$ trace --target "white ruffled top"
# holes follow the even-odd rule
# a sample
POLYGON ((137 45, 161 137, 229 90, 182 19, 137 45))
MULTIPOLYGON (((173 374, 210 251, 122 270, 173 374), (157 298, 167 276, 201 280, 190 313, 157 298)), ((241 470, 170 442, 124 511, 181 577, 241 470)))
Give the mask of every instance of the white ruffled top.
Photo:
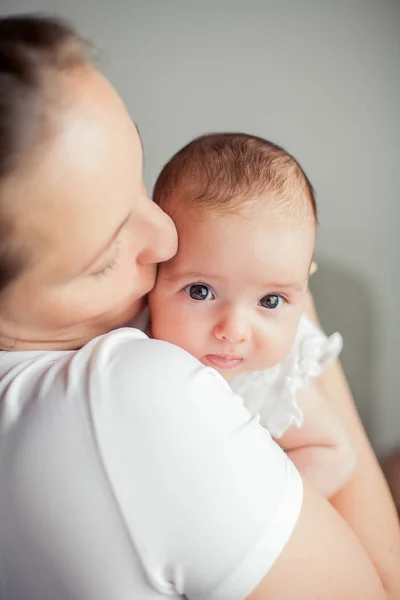
POLYGON ((311 378, 317 378, 329 364, 335 360, 341 352, 343 341, 339 332, 328 337, 304 315, 301 319, 293 348, 289 355, 280 363, 269 369, 242 374, 230 381, 233 391, 242 397, 247 408, 254 415, 259 415, 261 424, 276 438, 280 438, 291 425, 301 427, 303 420, 303 413, 296 400, 297 391, 306 385, 311 378))

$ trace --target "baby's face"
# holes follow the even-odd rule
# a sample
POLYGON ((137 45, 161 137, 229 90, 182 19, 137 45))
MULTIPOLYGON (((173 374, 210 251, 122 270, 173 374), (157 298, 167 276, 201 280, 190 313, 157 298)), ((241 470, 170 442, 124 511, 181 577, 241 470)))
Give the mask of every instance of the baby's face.
POLYGON ((150 296, 152 334, 155 338, 171 342, 185 349, 206 365, 214 367, 228 380, 240 373, 268 368, 278 363, 290 352, 303 309, 308 283, 309 271, 315 244, 315 226, 311 223, 301 226, 271 219, 265 208, 254 216, 231 215, 198 220, 190 215, 181 216, 176 220, 179 242, 178 252, 172 260, 161 265, 155 287, 150 296))

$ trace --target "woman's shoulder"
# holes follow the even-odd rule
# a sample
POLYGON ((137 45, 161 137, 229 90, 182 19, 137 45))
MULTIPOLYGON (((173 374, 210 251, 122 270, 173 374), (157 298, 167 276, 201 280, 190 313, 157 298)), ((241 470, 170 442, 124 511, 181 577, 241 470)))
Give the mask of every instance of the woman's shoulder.
POLYGON ((214 370, 203 365, 195 358, 184 350, 168 342, 152 339, 137 329, 124 328, 102 336, 93 341, 75 355, 71 363, 74 369, 81 370, 81 378, 90 380, 92 394, 95 388, 102 397, 107 391, 113 396, 113 400, 129 395, 129 401, 132 402, 132 393, 137 399, 144 395, 148 402, 155 395, 163 395, 165 399, 170 396, 176 400, 180 394, 187 395, 194 386, 204 388, 203 393, 211 394, 213 389, 218 393, 221 388, 232 397, 233 395, 226 381, 214 370))
POLYGON ((109 407, 110 412, 127 413, 127 420, 133 420, 133 414, 148 415, 150 420, 161 422, 163 431, 176 427, 172 423, 182 426, 192 425, 193 418, 208 420, 213 419, 221 423, 229 423, 230 416, 237 418, 234 410, 245 411, 242 399, 235 394, 220 374, 213 369, 205 366, 184 350, 170 343, 149 338, 138 330, 122 329, 97 339, 82 352, 82 357, 78 354, 74 357, 79 371, 83 367, 85 372, 79 375, 80 381, 88 381, 86 397, 94 413, 100 413, 100 407, 109 407))
POLYGON ((200 366, 200 362, 184 350, 170 343, 150 338, 140 329, 125 327, 101 336, 93 340, 78 352, 84 362, 89 357, 104 366, 111 367, 128 365, 131 373, 154 372, 160 370, 167 373, 172 369, 178 369, 184 372, 195 370, 200 366))
MULTIPOLYGON (((15 418, 32 401, 41 404, 67 402, 72 406, 82 403, 90 408, 93 418, 106 409, 123 412, 128 405, 130 411, 152 411, 162 398, 164 407, 171 416, 194 397, 220 398, 221 411, 225 408, 224 398, 232 399, 234 395, 225 381, 215 370, 206 367, 184 350, 167 342, 151 339, 139 329, 125 327, 108 333, 93 339, 78 351, 21 352, 9 353, 0 360, 0 394, 5 412, 10 408, 15 418)), ((161 413, 158 407, 155 417, 161 413)), ((215 410, 219 410, 216 402, 215 410)))
MULTIPOLYGON (((302 508, 302 485, 299 476, 287 458, 218 373, 204 366, 184 351, 168 343, 150 339, 136 330, 122 329, 93 340, 80 351, 27 356, 15 366, 14 379, 4 384, 12 369, 1 380, 5 403, 0 417, 3 443, 0 464, 3 476, 1 489, 8 491, 6 520, 14 522, 9 535, 19 528, 13 508, 18 503, 31 522, 43 522, 48 527, 47 515, 51 513, 57 539, 66 540, 72 526, 80 541, 96 539, 96 533, 104 530, 103 515, 122 515, 124 529, 118 536, 129 534, 149 578, 149 586, 200 599, 244 598, 271 567, 289 539, 302 508), (93 519, 93 505, 101 517, 101 524, 93 519), (108 497, 111 504, 105 512, 102 506, 108 497), (23 482, 22 492, 15 482, 23 482)), ((75 544, 64 548, 67 563, 76 553, 75 544)), ((108 539, 99 544, 106 554, 109 549, 108 539)), ((81 564, 92 567, 83 556, 81 564)))
MULTIPOLYGON (((65 380, 80 378, 98 379, 100 383, 116 374, 127 382, 136 378, 150 377, 155 380, 173 375, 176 383, 176 374, 182 377, 195 375, 201 366, 199 362, 184 350, 167 342, 151 339, 138 328, 124 327, 96 337, 78 350, 56 351, 27 351, 3 353, 0 362, 0 376, 2 381, 20 378, 32 381, 38 377, 42 378, 46 373, 54 377, 61 373, 65 380)), ((205 371, 212 372, 211 368, 205 371)))

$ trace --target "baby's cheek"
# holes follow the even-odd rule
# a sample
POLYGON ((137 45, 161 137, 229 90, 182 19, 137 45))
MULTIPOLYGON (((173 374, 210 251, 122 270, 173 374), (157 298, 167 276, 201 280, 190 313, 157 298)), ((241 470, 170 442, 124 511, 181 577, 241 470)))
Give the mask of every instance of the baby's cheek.
POLYGON ((271 351, 273 358, 275 364, 282 361, 285 357, 289 355, 292 347, 292 338, 286 335, 277 336, 275 342, 272 346, 271 351))
POLYGON ((174 330, 173 335, 174 338, 173 342, 194 356, 199 359, 203 356, 202 339, 203 339, 201 324, 195 313, 194 315, 192 311, 181 311, 179 315, 174 317, 173 326, 174 330))
POLYGON ((261 343, 264 342, 264 350, 260 352, 265 356, 265 364, 260 368, 269 368, 274 366, 288 356, 292 348, 295 339, 296 331, 296 327, 289 327, 282 324, 276 324, 276 326, 270 329, 268 333, 262 341, 261 343))
POLYGON ((158 339, 170 342, 182 348, 191 354, 197 357, 198 353, 196 346, 198 339, 198 333, 196 323, 186 311, 182 310, 182 307, 174 303, 172 303, 167 306, 162 307, 152 310, 152 336, 158 339))
POLYGON ((179 331, 179 317, 176 311, 166 306, 159 306, 153 308, 151 311, 151 328, 153 337, 162 340, 177 344, 177 335, 179 331))

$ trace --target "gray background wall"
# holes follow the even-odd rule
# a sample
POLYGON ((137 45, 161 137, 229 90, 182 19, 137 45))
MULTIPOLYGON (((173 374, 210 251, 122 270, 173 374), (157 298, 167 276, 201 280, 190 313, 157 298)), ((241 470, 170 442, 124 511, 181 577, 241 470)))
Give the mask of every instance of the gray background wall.
POLYGON ((400 318, 399 314, 400 286, 400 4, 399 0, 280 0, 213 1, 169 0, 36 0, 0 0, 0 13, 45 10, 72 19, 79 29, 101 49, 100 64, 122 95, 142 133, 147 154, 146 181, 150 186, 162 164, 178 147, 197 134, 213 130, 241 130, 265 136, 287 147, 304 165, 317 191, 321 224, 318 243, 319 272, 312 283, 324 326, 330 331, 338 328, 345 337, 344 365, 373 444, 380 455, 384 454, 400 441, 400 318))

